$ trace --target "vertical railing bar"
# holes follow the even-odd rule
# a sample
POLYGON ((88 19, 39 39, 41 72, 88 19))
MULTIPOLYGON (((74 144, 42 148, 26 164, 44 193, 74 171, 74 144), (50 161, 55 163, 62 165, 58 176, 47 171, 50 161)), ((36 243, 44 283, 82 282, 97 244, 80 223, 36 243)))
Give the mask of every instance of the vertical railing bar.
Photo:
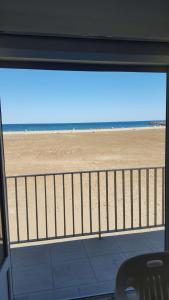
POLYGON ((155 167, 154 172, 154 224, 156 227, 157 223, 157 170, 155 167))
POLYGON ((114 202, 115 216, 115 231, 117 231, 117 184, 116 171, 114 171, 114 202))
POLYGON ((164 173, 165 169, 163 167, 162 169, 162 224, 163 226, 165 221, 164 220, 164 211, 165 207, 164 209, 165 197, 164 193, 165 185, 164 180, 165 176, 164 178, 165 172, 164 173))
POLYGON ((141 211, 142 207, 141 206, 141 171, 139 168, 138 173, 138 192, 139 196, 138 194, 139 198, 139 226, 141 229, 141 214, 142 216, 141 211))
POLYGON ((63 185, 63 211, 64 225, 64 235, 66 238, 66 211, 65 196, 65 176, 63 173, 62 177, 63 185))
POLYGON ((107 230, 109 233, 109 201, 108 186, 108 173, 106 170, 106 210, 107 224, 107 230))
POLYGON ((56 178, 54 174, 53 176, 53 180, 54 194, 54 213, 55 227, 55 237, 57 237, 57 209, 56 200, 57 202, 56 195, 56 178))
POLYGON ((30 238, 29 235, 29 215, 28 204, 28 200, 27 185, 27 178, 25 175, 25 194, 26 208, 26 217, 27 231, 27 236, 28 242, 30 238))
POLYGON ((38 214, 38 210, 37 195, 37 177, 36 179, 37 176, 34 177, 35 183, 35 199, 36 213, 36 225, 37 239, 39 239, 39 229, 38 214))
POLYGON ((46 226, 46 236, 48 239, 48 215, 47 206, 48 208, 47 203, 47 194, 46 179, 46 175, 44 175, 44 183, 45 197, 45 212, 46 226))
POLYGON ((131 227, 133 230, 133 170, 130 170, 130 191, 131 205, 131 227))
POLYGON ((80 174, 80 185, 81 199, 81 222, 82 236, 84 233, 84 224, 83 221, 84 223, 83 217, 84 219, 83 212, 83 184, 82 171, 80 174))
POLYGON ((20 234, 19 225, 19 221, 18 206, 18 190, 17 186, 18 188, 17 183, 17 179, 15 176, 15 193, 16 207, 16 215, 17 229, 17 237, 19 242, 20 240, 20 234))
POLYGON ((74 202, 74 177, 72 172, 71 176, 71 180, 72 190, 72 217, 73 231, 73 237, 75 234, 75 213, 74 209, 75 211, 74 202))
POLYGON ((92 233, 92 202, 91 187, 91 172, 89 172, 89 207, 90 221, 90 233, 92 233))
POLYGON ((147 227, 149 227, 149 169, 147 169, 146 172, 146 199, 147 213, 147 227))
POLYGON ((123 205, 123 228, 124 230, 126 226, 125 225, 126 222, 125 217, 126 217, 125 214, 126 214, 125 207, 125 172, 126 171, 122 170, 122 191, 123 205))
POLYGON ((97 188, 98 192, 98 225, 99 237, 101 240, 101 214, 100 199, 100 172, 97 172, 97 178, 98 190, 97 188))

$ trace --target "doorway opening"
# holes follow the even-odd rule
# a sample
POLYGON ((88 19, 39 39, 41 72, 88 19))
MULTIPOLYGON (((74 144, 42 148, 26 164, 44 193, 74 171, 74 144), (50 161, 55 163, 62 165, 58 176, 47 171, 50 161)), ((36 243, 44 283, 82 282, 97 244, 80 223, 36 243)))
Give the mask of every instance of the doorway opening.
POLYGON ((164 250, 165 192, 165 133, 166 73, 136 73, 49 71, 1 69, 1 92, 4 123, 4 140, 8 202, 9 224, 14 294, 16 299, 22 296, 40 297, 42 299, 66 299, 76 298, 113 292, 117 269, 126 258, 147 252, 164 250))

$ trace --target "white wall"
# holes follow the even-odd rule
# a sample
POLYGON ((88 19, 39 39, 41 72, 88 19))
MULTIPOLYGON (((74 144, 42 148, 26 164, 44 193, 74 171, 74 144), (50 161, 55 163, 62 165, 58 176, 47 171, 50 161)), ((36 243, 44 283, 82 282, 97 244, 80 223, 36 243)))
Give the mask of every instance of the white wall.
POLYGON ((143 39, 160 40, 169 41, 169 0, 0 0, 0 31, 49 34, 63 35, 108 36, 122 38, 143 39))

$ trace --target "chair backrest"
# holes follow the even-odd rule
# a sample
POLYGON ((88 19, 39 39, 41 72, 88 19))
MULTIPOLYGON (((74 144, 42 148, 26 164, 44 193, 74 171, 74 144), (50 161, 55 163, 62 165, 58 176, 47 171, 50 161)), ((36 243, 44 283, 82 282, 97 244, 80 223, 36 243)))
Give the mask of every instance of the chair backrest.
POLYGON ((159 253, 154 253, 146 254, 134 257, 129 259, 123 263, 119 269, 116 279, 116 295, 118 300, 123 300, 128 299, 127 293, 127 289, 132 288, 134 289, 137 295, 137 299, 142 300, 169 300, 169 252, 161 252, 159 253))

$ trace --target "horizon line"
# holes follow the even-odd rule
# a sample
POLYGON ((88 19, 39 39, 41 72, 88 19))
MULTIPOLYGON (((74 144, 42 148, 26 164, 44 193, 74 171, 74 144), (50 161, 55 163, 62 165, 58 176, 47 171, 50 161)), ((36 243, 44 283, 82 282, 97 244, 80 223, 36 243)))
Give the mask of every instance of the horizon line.
POLYGON ((52 124, 82 124, 99 123, 112 123, 129 122, 143 122, 150 121, 148 122, 159 121, 165 121, 165 119, 149 119, 145 120, 125 120, 121 121, 123 120, 117 121, 90 121, 84 122, 86 121, 82 122, 46 122, 42 123, 44 122, 37 123, 39 122, 35 123, 34 122, 32 123, 3 123, 2 121, 2 125, 35 125, 52 124))

